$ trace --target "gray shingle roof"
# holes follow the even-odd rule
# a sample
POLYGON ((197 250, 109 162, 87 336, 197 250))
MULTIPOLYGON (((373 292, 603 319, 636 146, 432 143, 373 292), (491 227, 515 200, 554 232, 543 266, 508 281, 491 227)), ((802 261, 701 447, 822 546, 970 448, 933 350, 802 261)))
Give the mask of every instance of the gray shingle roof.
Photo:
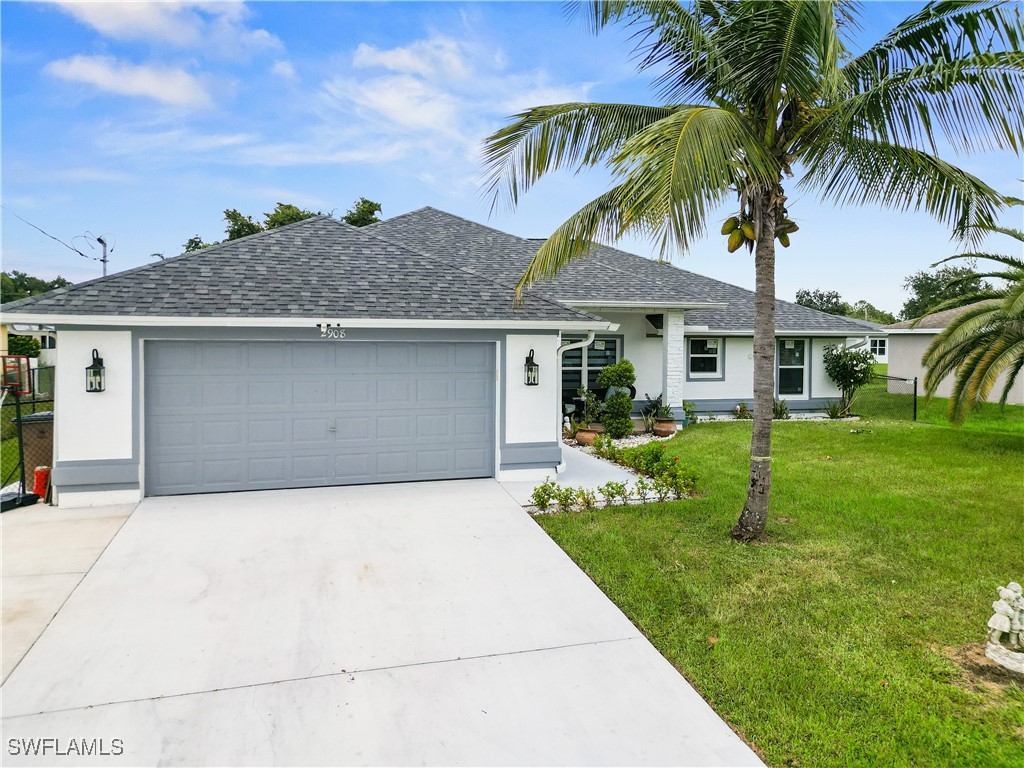
POLYGON ((958 316, 968 310, 969 306, 962 306, 926 315, 918 319, 912 319, 903 321, 883 327, 883 331, 896 330, 943 330, 958 316))
MULTIPOLYGON (((544 295, 562 302, 628 301, 656 306, 660 303, 696 302, 727 302, 727 308, 718 310, 691 310, 687 312, 687 324, 706 325, 713 331, 732 332, 751 331, 754 326, 754 293, 740 287, 607 246, 597 245, 589 256, 567 266, 553 279, 534 287, 527 295, 544 295)), ((515 284, 543 241, 518 237, 432 208, 427 207, 371 225, 368 229, 392 242, 403 244, 445 259, 454 261, 479 274, 492 275, 509 284, 515 284)), ((781 300, 777 302, 776 330, 780 332, 816 332, 860 335, 873 330, 871 325, 855 319, 835 316, 781 300)))
POLYGON ((446 259, 413 250, 324 215, 92 281, 2 305, 2 311, 35 314, 213 317, 330 317, 388 319, 547 321, 568 322, 594 319, 593 315, 566 307, 539 294, 527 297, 521 306, 514 305, 514 284, 503 284, 499 277, 472 273, 446 259))

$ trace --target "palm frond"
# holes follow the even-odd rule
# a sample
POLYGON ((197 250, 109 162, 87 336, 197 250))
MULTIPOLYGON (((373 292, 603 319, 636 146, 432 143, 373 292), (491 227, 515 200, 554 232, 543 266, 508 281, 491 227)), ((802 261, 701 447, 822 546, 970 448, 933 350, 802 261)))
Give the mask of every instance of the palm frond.
POLYGON ((744 117, 733 111, 714 107, 689 107, 636 133, 624 146, 613 167, 622 184, 629 207, 623 214, 623 223, 628 229, 641 228, 659 238, 662 255, 671 247, 685 249, 693 239, 704 234, 707 213, 722 202, 733 188, 765 188, 777 182, 781 174, 780 162, 769 152, 744 117))
POLYGON ((626 229, 623 220, 623 211, 629 207, 626 193, 621 184, 589 202, 560 225, 543 244, 533 258, 516 286, 516 298, 521 298, 524 291, 538 282, 554 276, 568 264, 587 255, 596 242, 616 240, 626 229))
POLYGON ((948 59, 951 50, 958 56, 969 56, 989 52, 997 42, 1003 50, 1019 50, 1021 46, 1022 28, 1019 8, 1016 3, 1008 3, 1001 0, 947 0, 939 2, 930 2, 904 20, 882 39, 849 62, 844 68, 844 73, 857 92, 866 90, 895 71, 906 70, 941 59, 948 59))
POLYGON ((639 130, 672 115, 678 108, 670 106, 658 107, 624 104, 567 103, 532 108, 516 115, 513 121, 487 138, 484 143, 483 156, 486 173, 484 184, 485 194, 492 198, 492 208, 502 202, 512 207, 517 204, 520 194, 525 193, 546 173, 563 168, 576 170, 606 162, 620 150, 625 141, 639 130))
POLYGON ((923 210, 942 223, 963 229, 967 237, 978 239, 981 226, 991 226, 1005 198, 983 181, 961 169, 931 154, 884 141, 855 138, 845 138, 807 148, 803 158, 807 172, 798 184, 801 189, 818 189, 822 199, 842 205, 848 204, 863 205, 869 203, 897 211, 923 210))

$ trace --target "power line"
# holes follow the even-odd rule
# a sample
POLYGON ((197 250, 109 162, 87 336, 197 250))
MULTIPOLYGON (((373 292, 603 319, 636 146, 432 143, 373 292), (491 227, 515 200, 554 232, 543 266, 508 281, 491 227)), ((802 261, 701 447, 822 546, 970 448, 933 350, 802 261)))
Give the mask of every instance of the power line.
POLYGON ((0 204, 0 208, 2 208, 23 222, 32 227, 49 238, 56 241, 70 250, 85 258, 93 260, 101 261, 101 258, 90 256, 84 253, 47 232, 36 225, 28 221, 2 204, 0 204))

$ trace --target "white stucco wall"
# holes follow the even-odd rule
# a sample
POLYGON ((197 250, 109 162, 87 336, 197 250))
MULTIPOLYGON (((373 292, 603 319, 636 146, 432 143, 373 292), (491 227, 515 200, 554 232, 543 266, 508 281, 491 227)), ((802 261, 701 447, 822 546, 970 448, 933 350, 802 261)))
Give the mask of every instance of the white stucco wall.
POLYGON ((128 459, 132 457, 132 420, 133 416, 132 379, 132 337, 130 331, 84 331, 62 330, 57 351, 55 421, 55 453, 57 461, 128 459), (85 388, 85 368, 92 363, 92 351, 95 347, 104 361, 107 388, 102 393, 86 393, 85 388))
MULTIPOLYGON (((710 399, 750 400, 752 395, 753 355, 753 339, 749 337, 725 337, 724 342, 724 380, 692 380, 684 382, 684 399, 688 401, 710 399)), ((691 331, 692 336, 700 338, 718 338, 711 334, 691 331)), ((683 357, 685 366, 685 351, 683 357)))
POLYGON ((824 366, 824 353, 826 346, 840 344, 843 340, 832 338, 813 338, 811 342, 811 378, 810 395, 814 398, 837 398, 841 397, 841 391, 828 376, 824 366))
POLYGON ((506 423, 505 442, 509 444, 547 442, 560 440, 560 380, 557 353, 560 339, 555 335, 528 335, 510 334, 506 337, 505 352, 505 380, 503 384, 506 423), (534 360, 540 366, 538 386, 526 386, 524 382, 524 364, 530 349, 534 349, 534 360))
MULTIPOLYGON (((753 396, 753 337, 724 337, 724 364, 725 380, 686 380, 684 387, 684 400, 704 400, 725 399, 737 402, 744 401, 750 404, 753 396)), ((841 393, 828 377, 824 369, 823 357, 825 345, 841 343, 843 339, 821 338, 806 339, 809 343, 808 359, 810 364, 809 387, 803 396, 784 396, 787 402, 811 398, 837 398, 841 393)), ((717 338, 712 333, 690 332, 691 336, 717 338)))
MULTIPOLYGON (((924 381, 925 370, 921 363, 922 356, 935 337, 935 333, 911 333, 907 334, 891 333, 889 336, 888 375, 909 378, 918 377, 919 394, 924 394, 924 381)), ((1024 378, 1019 376, 1007 400, 1007 404, 1024 405, 1024 378)), ((935 393, 936 397, 948 397, 952 394, 953 377, 947 377, 940 384, 935 393)), ((998 378, 989 396, 990 402, 998 402, 1006 382, 1005 374, 998 378)))
POLYGON ((663 365, 663 339, 657 336, 647 337, 649 326, 643 313, 619 313, 596 310, 603 317, 621 326, 613 335, 623 335, 623 356, 633 363, 637 378, 635 384, 638 399, 643 399, 645 393, 655 396, 663 391, 664 384, 663 365))

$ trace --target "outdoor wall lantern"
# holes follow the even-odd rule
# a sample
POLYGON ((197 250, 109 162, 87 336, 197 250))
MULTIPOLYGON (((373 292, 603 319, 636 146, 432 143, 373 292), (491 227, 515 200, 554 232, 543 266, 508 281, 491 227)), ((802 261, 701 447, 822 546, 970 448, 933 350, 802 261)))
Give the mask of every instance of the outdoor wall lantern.
POLYGON ((92 349, 92 363, 86 367, 86 392, 103 392, 105 388, 105 371, 102 358, 100 358, 96 349, 92 349))
POLYGON ((525 371, 525 384, 528 386, 537 386, 539 383, 539 365, 534 362, 534 351, 532 348, 526 358, 524 369, 525 371))

